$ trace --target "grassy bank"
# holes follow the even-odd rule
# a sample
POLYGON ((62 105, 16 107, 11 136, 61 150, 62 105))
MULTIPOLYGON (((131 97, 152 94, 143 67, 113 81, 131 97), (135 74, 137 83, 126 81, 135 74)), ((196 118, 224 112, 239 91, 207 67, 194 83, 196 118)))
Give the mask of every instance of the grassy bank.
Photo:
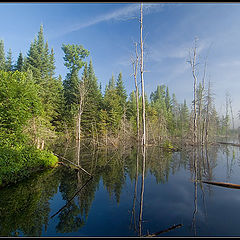
POLYGON ((6 147, 0 147, 0 188, 9 184, 15 183, 25 178, 29 177, 33 173, 40 170, 51 167, 54 167, 58 161, 58 158, 50 152, 43 150, 36 149, 31 146, 26 146, 22 147, 16 147, 12 148, 6 147))

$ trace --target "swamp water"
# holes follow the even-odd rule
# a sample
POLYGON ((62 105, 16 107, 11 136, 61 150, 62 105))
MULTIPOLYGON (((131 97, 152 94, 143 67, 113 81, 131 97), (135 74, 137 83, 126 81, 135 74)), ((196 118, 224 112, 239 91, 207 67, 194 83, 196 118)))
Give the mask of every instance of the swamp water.
MULTIPOLYGON (((135 149, 112 151, 107 150, 95 151, 82 150, 80 156, 80 165, 94 176, 91 180, 85 172, 63 166, 37 174, 31 178, 0 190, 0 236, 47 236, 51 237, 78 236, 82 237, 87 236, 142 236, 159 232, 177 225, 180 227, 159 234, 158 237, 173 236, 240 236, 240 190, 221 187, 193 181, 197 179, 240 184, 240 154, 239 147, 220 145, 206 148, 192 149, 172 153, 164 152, 158 147, 148 147, 146 151, 145 166, 143 161, 142 150, 135 149), (72 200, 72 198, 80 188, 81 190, 72 200)), ((76 163, 78 149, 74 147, 64 148, 59 147, 55 152, 76 163)))

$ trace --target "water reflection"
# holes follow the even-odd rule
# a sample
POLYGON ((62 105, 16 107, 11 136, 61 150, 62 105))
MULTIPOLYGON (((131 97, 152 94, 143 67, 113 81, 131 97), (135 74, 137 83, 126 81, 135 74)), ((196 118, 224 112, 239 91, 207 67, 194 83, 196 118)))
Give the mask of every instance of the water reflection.
MULTIPOLYGON (((191 225, 191 234, 186 227, 176 231, 174 227, 167 233, 171 236, 175 232, 197 236, 201 235, 202 229, 202 222, 207 222, 207 205, 209 200, 206 191, 211 195, 215 191, 210 185, 204 186, 200 180, 214 181, 218 174, 217 170, 219 155, 224 156, 229 180, 233 171, 235 155, 236 148, 220 149, 216 146, 197 148, 175 153, 162 151, 162 149, 153 147, 143 148, 139 146, 133 149, 120 149, 116 151, 108 149, 92 149, 88 150, 78 144, 66 145, 54 149, 58 154, 81 166, 94 177, 89 182, 89 175, 80 169, 62 166, 56 169, 49 170, 39 174, 28 180, 11 187, 0 190, 0 236, 38 236, 47 235, 50 230, 56 235, 76 233, 80 237, 82 229, 87 229, 90 214, 97 194, 105 189, 111 199, 115 200, 119 209, 116 216, 105 216, 114 222, 125 218, 127 212, 123 206, 129 206, 129 213, 127 225, 124 231, 115 229, 116 235, 145 236, 150 228, 150 234, 154 232, 167 232, 161 230, 179 223, 178 218, 168 219, 168 215, 163 210, 161 216, 156 216, 150 213, 160 211, 158 207, 172 201, 170 193, 176 191, 177 187, 184 187, 173 181, 170 186, 169 181, 182 172, 181 176, 185 176, 184 184, 191 187, 184 188, 187 197, 191 195, 193 208, 189 205, 188 209, 192 213, 185 219, 184 226, 191 225), (155 199, 149 198, 149 194, 163 197, 169 195, 166 202, 160 202, 154 205, 155 199), (124 195, 126 189, 132 186, 131 194, 124 195), (61 198, 60 204, 53 199, 57 196, 61 198), (150 181, 154 177, 154 183, 150 181), (165 185, 166 188, 158 188, 165 185)), ((184 196, 179 195, 178 204, 184 203, 184 196)), ((91 225, 95 230, 94 234, 98 235, 97 225, 91 225)), ((113 206, 106 206, 101 202, 98 207, 104 206, 110 208, 113 206)), ((178 209, 180 213, 184 216, 184 210, 178 209)), ((110 229, 106 226, 106 236, 110 229)), ((89 237, 93 234, 89 229, 89 237)))
POLYGON ((55 170, 50 170, 41 174, 37 174, 31 179, 27 181, 23 182, 11 187, 2 189, 0 193, 0 236, 17 236, 21 231, 23 235, 30 236, 41 236, 43 232, 41 228, 45 225, 44 229, 47 231, 48 223, 49 219, 50 207, 49 201, 53 195, 57 192, 59 181, 59 174, 57 174, 55 170))

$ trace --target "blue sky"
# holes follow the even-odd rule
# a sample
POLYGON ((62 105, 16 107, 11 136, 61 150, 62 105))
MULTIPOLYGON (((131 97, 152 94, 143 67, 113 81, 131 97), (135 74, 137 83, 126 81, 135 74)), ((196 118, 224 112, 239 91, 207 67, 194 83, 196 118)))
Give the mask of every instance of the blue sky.
MULTIPOLYGON (((144 2, 143 30, 145 53, 144 57, 145 69, 144 77, 145 81, 145 89, 148 95, 156 89, 157 85, 164 84, 169 86, 170 94, 175 93, 179 102, 183 102, 185 98, 189 106, 193 97, 192 87, 193 83, 190 66, 187 62, 189 50, 193 47, 194 38, 198 36, 199 68, 199 73, 198 77, 200 82, 202 75, 202 66, 207 55, 207 73, 206 81, 211 80, 217 111, 224 114, 225 108, 225 95, 227 91, 230 95, 235 116, 240 109, 240 58, 240 3, 152 3, 144 2)), ((44 27, 44 35, 49 44, 54 49, 56 62, 56 75, 61 74, 64 79, 67 72, 63 59, 62 44, 80 44, 90 51, 90 55, 88 59, 92 59, 96 76, 104 89, 112 75, 116 77, 121 70, 128 95, 134 88, 134 81, 132 75, 131 57, 135 53, 134 42, 139 42, 140 35, 139 16, 140 3, 132 3, 0 3, 0 39, 4 39, 5 51, 11 48, 15 62, 20 51, 26 55, 31 43, 37 34, 42 23, 44 27)))

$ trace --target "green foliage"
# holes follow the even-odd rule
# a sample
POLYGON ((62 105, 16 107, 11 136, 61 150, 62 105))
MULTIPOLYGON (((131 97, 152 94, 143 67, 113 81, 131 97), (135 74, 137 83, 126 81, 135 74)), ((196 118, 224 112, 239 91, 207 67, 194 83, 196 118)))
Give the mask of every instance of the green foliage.
POLYGON ((4 184, 14 183, 27 177, 31 176, 32 172, 38 170, 42 168, 50 167, 54 167, 58 160, 56 156, 51 153, 47 151, 42 151, 31 146, 26 146, 20 145, 13 148, 7 147, 0 147, 0 185, 4 184))
POLYGON ((115 83, 114 76, 112 76, 112 77, 109 81, 109 83, 107 87, 106 88, 104 98, 104 108, 107 112, 108 116, 107 120, 108 124, 108 126, 111 126, 111 129, 108 130, 110 130, 114 133, 117 131, 120 124, 120 121, 122 117, 122 110, 120 102, 121 101, 117 91, 115 83))
POLYGON ((123 109, 124 109, 126 102, 127 97, 126 90, 124 87, 122 77, 122 73, 120 72, 117 79, 116 85, 116 89, 117 93, 120 98, 120 104, 122 108, 123 109))
POLYGON ((0 138, 0 183, 11 183, 30 175, 32 168, 37 169, 40 167, 52 166, 56 163, 57 159, 54 155, 45 151, 41 151, 32 146, 28 146, 29 138, 26 132, 26 127, 29 121, 30 121, 35 117, 39 117, 43 115, 42 102, 38 95, 38 87, 34 82, 30 73, 26 73, 17 71, 13 72, 8 72, 0 71, 0 126, 1 124, 0 138))
POLYGON ((87 68, 87 63, 86 65, 83 73, 82 80, 86 89, 86 93, 84 107, 82 117, 82 128, 86 137, 90 137, 97 134, 99 130, 97 124, 100 120, 100 112, 102 105, 103 98, 102 95, 100 88, 97 82, 97 79, 95 75, 91 59, 87 68))
POLYGON ((22 131, 24 126, 27 122, 33 115, 37 115, 41 114, 42 109, 42 105, 40 100, 38 96, 37 89, 30 74, 16 71, 15 73, 9 72, 0 71, 0 124, 1 128, 0 135, 0 146, 12 146, 18 143, 23 141, 25 137, 22 131))
POLYGON ((81 99, 83 96, 83 90, 85 93, 85 87, 81 82, 78 75, 79 70, 83 67, 85 63, 83 60, 85 58, 89 55, 89 51, 85 49, 84 49, 82 45, 73 45, 75 44, 69 45, 64 45, 63 43, 62 50, 63 50, 65 54, 64 58, 65 62, 65 66, 71 71, 67 74, 66 78, 63 83, 64 96, 65 102, 65 113, 64 118, 68 125, 69 126, 73 127, 75 123, 75 118, 78 112, 81 99))
POLYGON ((20 52, 18 57, 17 62, 14 68, 14 70, 23 71, 24 61, 22 53, 20 52))
POLYGON ((83 66, 84 64, 83 59, 87 57, 89 55, 89 51, 85 49, 84 49, 82 45, 78 45, 72 44, 73 45, 67 44, 68 45, 63 44, 62 46, 62 50, 63 50, 65 54, 64 59, 65 63, 63 64, 70 70, 71 74, 76 71, 78 72, 83 66))
POLYGON ((8 50, 6 60, 5 67, 6 71, 12 71, 13 70, 13 66, 12 53, 11 49, 9 49, 9 52, 8 50))

